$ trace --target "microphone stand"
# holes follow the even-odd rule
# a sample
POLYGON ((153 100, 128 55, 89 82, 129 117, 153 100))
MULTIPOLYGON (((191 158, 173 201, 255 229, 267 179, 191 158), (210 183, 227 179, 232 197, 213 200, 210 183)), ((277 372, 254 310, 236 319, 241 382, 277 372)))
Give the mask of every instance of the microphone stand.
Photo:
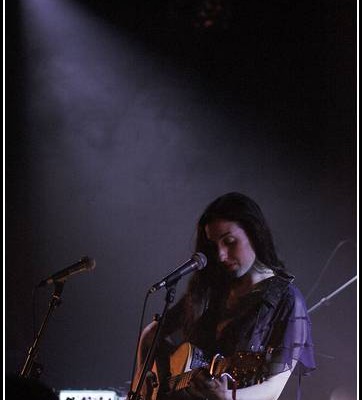
POLYGON ((328 301, 333 297, 343 290, 353 282, 357 279, 357 275, 351 279, 333 292, 329 295, 328 296, 323 298, 317 303, 309 309, 308 308, 308 312, 309 314, 313 312, 323 304, 328 305, 328 301))
POLYGON ((61 299, 60 297, 63 290, 65 281, 64 280, 60 281, 54 281, 54 290, 51 301, 50 300, 48 310, 44 319, 36 336, 33 344, 28 351, 28 355, 19 376, 28 378, 31 377, 38 377, 41 372, 41 368, 34 374, 33 368, 35 363, 34 361, 37 355, 39 346, 39 342, 51 314, 55 308, 61 304, 61 299))
POLYGON ((176 290, 176 286, 177 280, 172 282, 172 285, 166 286, 167 292, 165 299, 165 303, 162 315, 157 318, 158 323, 156 331, 149 349, 144 363, 142 369, 139 380, 136 389, 133 393, 132 386, 128 395, 127 400, 141 400, 142 398, 140 393, 145 380, 146 376, 150 369, 154 361, 155 356, 155 352, 159 341, 160 335, 161 330, 165 320, 166 315, 171 303, 174 301, 176 290))

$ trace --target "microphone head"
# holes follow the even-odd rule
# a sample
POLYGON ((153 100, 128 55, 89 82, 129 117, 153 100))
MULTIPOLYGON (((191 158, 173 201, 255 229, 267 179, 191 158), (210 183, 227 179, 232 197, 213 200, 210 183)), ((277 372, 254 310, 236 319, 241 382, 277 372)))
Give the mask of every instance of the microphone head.
POLYGON ((198 268, 196 269, 200 270, 206 267, 207 263, 207 257, 201 252, 196 252, 192 257, 192 259, 196 261, 198 264, 198 268))
POLYGON ((87 256, 85 256, 81 258, 80 261, 81 262, 83 263, 86 270, 91 270, 95 269, 96 263, 94 258, 91 258, 87 256))

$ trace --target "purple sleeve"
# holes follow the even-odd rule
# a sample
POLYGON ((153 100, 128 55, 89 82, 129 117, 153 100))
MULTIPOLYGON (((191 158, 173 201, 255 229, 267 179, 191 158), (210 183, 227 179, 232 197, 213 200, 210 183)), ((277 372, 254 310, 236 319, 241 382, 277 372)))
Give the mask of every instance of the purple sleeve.
POLYGON ((312 339, 311 334, 311 322, 308 314, 303 296, 300 292, 294 285, 290 285, 287 297, 282 307, 280 317, 276 323, 277 327, 274 337, 274 348, 271 359, 270 366, 270 373, 273 375, 292 368, 292 365, 296 364, 294 372, 299 374, 306 375, 316 368, 315 364, 312 339))

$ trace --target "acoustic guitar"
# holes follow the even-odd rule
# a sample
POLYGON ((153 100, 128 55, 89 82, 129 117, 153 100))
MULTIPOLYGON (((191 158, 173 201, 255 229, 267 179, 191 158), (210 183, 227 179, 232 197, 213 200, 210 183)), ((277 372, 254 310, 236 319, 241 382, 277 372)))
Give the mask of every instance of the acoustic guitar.
POLYGON ((169 362, 170 370, 170 375, 164 378, 160 377, 156 365, 153 369, 154 374, 151 379, 154 381, 148 384, 148 388, 152 388, 152 393, 147 392, 146 399, 158 400, 171 398, 174 399, 190 398, 182 395, 188 387, 195 373, 199 372, 200 369, 206 369, 213 377, 219 377, 226 372, 237 388, 243 388, 254 384, 261 383, 266 379, 263 367, 267 361, 268 352, 263 353, 247 352, 238 352, 228 358, 216 353, 213 357, 208 357, 198 348, 187 342, 185 342, 178 347, 175 352, 171 354, 169 362))

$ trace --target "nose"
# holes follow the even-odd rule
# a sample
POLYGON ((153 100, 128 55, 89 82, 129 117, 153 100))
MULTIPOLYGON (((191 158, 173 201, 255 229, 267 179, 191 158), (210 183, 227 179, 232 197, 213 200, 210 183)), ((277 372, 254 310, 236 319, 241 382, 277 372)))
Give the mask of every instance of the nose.
POLYGON ((221 246, 220 246, 218 250, 218 257, 220 262, 224 262, 227 258, 227 253, 225 248, 221 246))

